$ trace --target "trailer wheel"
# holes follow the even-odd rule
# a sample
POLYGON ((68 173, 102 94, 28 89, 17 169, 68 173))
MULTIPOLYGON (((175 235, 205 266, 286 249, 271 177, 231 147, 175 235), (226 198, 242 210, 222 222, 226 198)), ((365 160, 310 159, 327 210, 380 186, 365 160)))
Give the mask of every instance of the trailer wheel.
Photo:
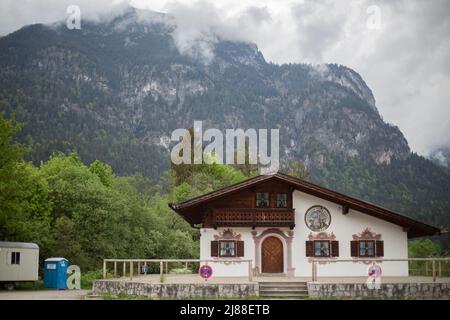
POLYGON ((7 282, 9 283, 5 283, 4 286, 8 291, 10 291, 14 290, 15 286, 15 283, 11 282, 7 282))

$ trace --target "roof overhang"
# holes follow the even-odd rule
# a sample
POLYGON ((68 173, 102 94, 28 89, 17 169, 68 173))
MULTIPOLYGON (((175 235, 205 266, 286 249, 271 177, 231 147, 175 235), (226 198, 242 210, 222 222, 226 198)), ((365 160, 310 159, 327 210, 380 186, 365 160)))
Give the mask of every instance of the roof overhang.
POLYGON ((271 175, 261 175, 227 187, 199 196, 177 204, 169 204, 170 208, 179 214, 192 225, 201 223, 202 218, 198 213, 198 209, 217 199, 224 197, 242 190, 271 180, 282 182, 288 184, 294 189, 340 205, 347 211, 352 209, 403 227, 408 234, 409 238, 435 235, 440 233, 439 229, 435 227, 413 219, 387 209, 362 200, 357 199, 291 176, 279 173, 271 175))

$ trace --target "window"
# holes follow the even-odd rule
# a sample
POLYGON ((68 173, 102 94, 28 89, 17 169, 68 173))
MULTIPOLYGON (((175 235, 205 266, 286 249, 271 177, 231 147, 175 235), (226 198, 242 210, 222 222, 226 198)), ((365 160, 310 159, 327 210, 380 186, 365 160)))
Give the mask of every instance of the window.
POLYGON ((286 208, 287 206, 287 194, 285 193, 279 193, 278 195, 277 193, 276 207, 279 208, 286 208))
POLYGON ((214 241, 211 241, 211 257, 244 257, 244 241, 234 240, 218 240, 214 241))
POLYGON ((362 257, 374 257, 375 255, 375 241, 359 241, 359 256, 362 257))
POLYGON ((256 207, 261 208, 265 208, 269 207, 270 204, 269 199, 269 193, 265 192, 267 193, 257 193, 256 196, 256 207))
POLYGON ((334 239, 328 240, 325 239, 321 240, 310 240, 305 242, 306 246, 306 257, 324 257, 326 258, 331 257, 339 257, 339 241, 333 240, 334 239))
POLYGON ((234 241, 219 241, 219 253, 220 257, 235 257, 236 255, 236 242, 234 241))
POLYGON ((314 241, 314 256, 317 257, 329 257, 330 255, 330 241, 314 241))
POLYGON ((14 264, 19 265, 20 263, 20 252, 12 252, 11 255, 11 264, 14 264))

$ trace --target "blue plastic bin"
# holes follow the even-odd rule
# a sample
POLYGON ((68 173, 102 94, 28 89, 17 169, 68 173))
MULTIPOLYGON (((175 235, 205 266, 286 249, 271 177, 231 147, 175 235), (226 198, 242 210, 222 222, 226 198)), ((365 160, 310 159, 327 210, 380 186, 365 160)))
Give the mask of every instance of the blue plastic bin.
POLYGON ((67 269, 69 264, 67 259, 63 258, 49 258, 44 261, 44 284, 45 288, 62 289, 66 289, 67 269))

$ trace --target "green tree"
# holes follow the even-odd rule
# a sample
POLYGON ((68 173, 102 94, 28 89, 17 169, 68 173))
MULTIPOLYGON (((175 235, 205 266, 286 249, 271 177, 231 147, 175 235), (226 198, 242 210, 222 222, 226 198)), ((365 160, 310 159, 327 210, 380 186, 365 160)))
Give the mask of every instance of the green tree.
POLYGON ((139 176, 123 177, 116 177, 105 163, 96 161, 88 167, 81 162, 77 154, 73 153, 68 155, 55 154, 45 163, 41 164, 40 173, 48 184, 48 194, 53 205, 52 210, 53 223, 52 242, 48 249, 53 255, 64 256, 85 270, 100 268, 102 259, 110 257, 119 258, 172 258, 179 257, 198 257, 198 233, 168 207, 169 195, 156 192, 159 188, 153 187, 149 181, 139 176))
POLYGON ((111 166, 108 165, 98 160, 96 160, 90 165, 89 169, 91 172, 99 177, 103 185, 107 187, 111 187, 113 183, 113 179, 114 177, 113 172, 111 166))
POLYGON ((309 172, 307 168, 305 163, 303 161, 299 161, 297 160, 291 162, 287 171, 287 174, 298 178, 300 179, 304 179, 308 178, 309 174, 309 172))
POLYGON ((3 114, 0 112, 0 238, 4 240, 15 241, 32 241, 42 245, 49 241, 50 215, 51 202, 48 201, 48 195, 47 184, 40 176, 37 169, 30 164, 23 161, 22 156, 27 152, 25 148, 13 140, 13 135, 20 130, 20 126, 13 121, 4 119, 3 114))
POLYGON ((54 254, 64 256, 74 263, 87 268, 98 265, 102 258, 116 255, 115 246, 120 239, 117 233, 113 232, 122 222, 120 218, 120 213, 126 211, 120 198, 110 189, 104 185, 100 177, 93 173, 79 161, 75 154, 67 156, 63 155, 54 155, 48 162, 41 165, 41 173, 48 183, 50 198, 53 204, 52 214, 54 219, 54 242, 51 249, 54 254))
POLYGON ((408 245, 409 257, 413 258, 415 257, 422 258, 427 257, 440 256, 441 254, 441 250, 440 245, 436 243, 429 239, 418 239, 416 240, 412 240, 408 242, 408 245))

